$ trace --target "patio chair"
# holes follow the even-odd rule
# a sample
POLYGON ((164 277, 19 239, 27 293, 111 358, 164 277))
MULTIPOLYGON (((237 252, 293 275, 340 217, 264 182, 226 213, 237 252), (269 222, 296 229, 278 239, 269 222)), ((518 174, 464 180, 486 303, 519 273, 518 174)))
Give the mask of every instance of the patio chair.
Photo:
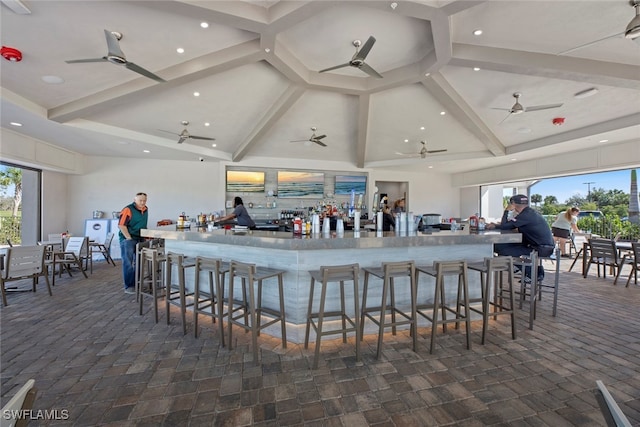
POLYGON ((607 388, 602 381, 598 380, 596 382, 597 388, 594 393, 604 418, 608 427, 631 427, 631 424, 618 405, 613 397, 609 392, 607 388))
POLYGON ((33 407, 37 391, 34 379, 29 379, 16 393, 2 409, 2 418, 1 427, 20 427, 27 426, 30 420, 26 417, 15 417, 14 414, 25 414, 25 412, 31 410, 33 407))
POLYGON ((50 260, 47 260, 47 264, 52 265, 53 277, 52 286, 55 286, 56 265, 60 265, 59 276, 62 277, 62 268, 66 269, 67 273, 71 276, 70 266, 76 265, 84 276, 86 279, 88 277, 83 267, 83 261, 85 258, 85 254, 88 254, 88 237, 71 237, 63 240, 64 249, 61 251, 52 251, 50 260))
POLYGON ((589 258, 584 273, 584 277, 587 277, 591 264, 596 264, 598 269, 598 277, 600 277, 600 266, 603 265, 603 277, 606 278, 606 268, 608 265, 612 269, 611 274, 615 275, 614 284, 616 284, 620 273, 620 269, 622 265, 616 245, 616 242, 612 239, 601 239, 593 238, 589 240, 589 258))
POLYGON ((116 266, 116 264, 110 254, 111 246, 113 239, 115 235, 113 232, 109 232, 106 236, 104 243, 94 242, 89 242, 89 253, 90 273, 93 274, 93 255, 96 254, 102 254, 102 255, 107 263, 116 266))
POLYGON ((638 284, 638 271, 640 267, 640 242, 631 242, 632 250, 628 253, 624 255, 621 264, 624 265, 628 264, 631 265, 631 270, 629 274, 628 278, 626 282, 626 287, 628 287, 632 276, 634 277, 634 284, 638 284))
POLYGON ((36 289, 37 280, 40 276, 44 276, 48 287, 49 295, 52 296, 51 288, 48 277, 47 270, 45 266, 45 246, 19 246, 7 248, 4 263, 4 268, 1 272, 0 277, 0 286, 2 294, 2 298, 4 306, 8 306, 6 295, 7 290, 5 286, 6 282, 31 278, 33 283, 32 288, 34 293, 36 289))

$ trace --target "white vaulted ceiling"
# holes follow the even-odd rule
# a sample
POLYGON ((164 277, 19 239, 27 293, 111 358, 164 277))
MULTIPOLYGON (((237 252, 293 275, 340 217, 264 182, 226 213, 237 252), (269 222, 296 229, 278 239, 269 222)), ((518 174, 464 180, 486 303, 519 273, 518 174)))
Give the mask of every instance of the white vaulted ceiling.
POLYGON ((17 14, 1 6, 1 44, 19 49, 23 54, 22 62, 1 61, 2 127, 87 155, 190 160, 199 157, 236 162, 257 157, 346 161, 359 168, 423 168, 426 164, 453 173, 503 165, 515 158, 541 157, 640 138, 640 44, 618 35, 564 54, 559 53, 622 32, 635 13, 627 0, 577 1, 511 1, 83 1, 24 1, 31 14, 17 14), (67 64, 65 60, 103 57, 107 52, 104 30, 122 32, 121 48, 128 60, 164 78, 162 84, 110 63, 67 64), (321 69, 348 62, 355 51, 353 40, 366 41, 371 35, 377 39, 365 62, 384 76, 381 80, 349 67, 318 74, 321 69), (524 107, 561 103, 563 107, 504 117, 514 101, 513 92, 522 92, 520 102, 524 107), (216 148, 209 141, 189 140, 180 145, 168 131, 181 133, 185 119, 191 134, 216 138, 216 148), (427 140, 427 148, 449 150, 423 159, 397 153, 419 153, 421 140, 427 140), (313 126, 329 147, 289 141, 309 138, 313 126), (577 100, 573 94, 593 87, 599 90, 595 96, 577 100), (65 83, 46 84, 42 76, 59 76, 65 83), (566 118, 562 127, 551 124, 554 117, 566 118), (482 36, 472 35, 474 29, 483 29, 482 36), (10 122, 24 123, 20 128, 11 127, 10 122))

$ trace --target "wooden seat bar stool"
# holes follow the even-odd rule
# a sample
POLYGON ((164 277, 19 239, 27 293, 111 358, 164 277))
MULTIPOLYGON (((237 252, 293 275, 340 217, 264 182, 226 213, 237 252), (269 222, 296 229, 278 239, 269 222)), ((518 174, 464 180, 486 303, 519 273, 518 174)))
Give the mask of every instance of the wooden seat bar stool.
POLYGON ((363 267, 364 277, 363 298, 360 323, 360 337, 363 337, 365 316, 379 326, 376 358, 380 359, 384 332, 385 328, 391 327, 394 336, 396 332, 396 327, 402 325, 409 325, 412 338, 413 351, 416 351, 417 345, 416 312, 416 273, 414 261, 403 261, 399 262, 383 262, 381 267, 363 267), (409 278, 411 306, 409 313, 402 311, 396 303, 394 278, 409 278), (380 305, 368 306, 367 298, 370 275, 382 279, 382 296, 380 305), (391 322, 386 322, 387 314, 391 314, 391 322), (397 320, 396 315, 400 315, 401 319, 397 320))
POLYGON ((158 249, 143 247, 140 252, 140 262, 139 269, 140 279, 137 284, 137 294, 139 305, 139 314, 143 315, 143 304, 145 297, 152 298, 155 318, 155 322, 158 323, 158 299, 164 298, 166 293, 162 272, 162 268, 161 263, 165 262, 166 258, 158 249))
POLYGON ((343 343, 347 343, 347 332, 355 332, 356 360, 361 361, 360 348, 360 342, 361 338, 359 320, 360 315, 358 282, 359 264, 332 266, 321 266, 319 270, 309 271, 311 278, 304 347, 308 349, 310 330, 312 326, 316 334, 315 351, 313 369, 317 369, 320 349, 321 337, 334 334, 343 334, 343 343), (340 310, 326 311, 325 307, 327 288, 329 282, 339 282, 340 292, 340 310), (353 282, 353 304, 354 314, 352 319, 347 313, 345 302, 345 284, 348 280, 353 282), (323 330, 325 320, 330 317, 338 317, 341 322, 341 329, 323 330), (318 311, 313 313, 314 289, 316 280, 321 284, 321 291, 318 311))
POLYGON ((185 259, 184 254, 175 253, 170 251, 166 253, 165 270, 165 277, 164 281, 165 287, 165 292, 166 319, 168 326, 170 323, 170 305, 174 305, 180 308, 183 330, 183 334, 186 335, 186 309, 195 305, 193 300, 186 301, 188 297, 193 297, 194 292, 187 292, 185 282, 185 269, 195 267, 196 264, 194 260, 185 259), (172 283, 174 278, 173 273, 174 267, 177 271, 177 284, 172 283))
MULTIPOLYGON (((482 308, 478 309, 471 305, 470 310, 483 315, 483 323, 481 345, 485 343, 486 332, 488 327, 488 318, 492 315, 495 321, 498 315, 510 315, 511 325, 512 339, 516 339, 515 313, 515 308, 514 289, 515 283, 513 271, 513 258, 509 256, 486 257, 483 262, 468 264, 468 270, 479 271, 481 280, 481 294, 480 301, 482 304, 482 308), (493 279, 493 300, 491 297, 492 281, 493 279), (489 312, 493 309, 493 313, 489 312)), ((470 304, 477 302, 479 301, 475 299, 469 299, 470 304)))
POLYGON ((195 261, 194 305, 193 303, 194 319, 194 337, 198 338, 198 315, 203 314, 211 317, 214 324, 217 319, 220 338, 220 343, 224 348, 223 311, 223 286, 224 274, 229 271, 229 264, 217 258, 210 258, 198 256, 195 261), (203 272, 208 274, 208 291, 204 292, 200 286, 200 276, 203 272))
POLYGON ((253 356, 254 364, 259 362, 259 351, 257 340, 261 330, 280 321, 281 327, 282 346, 286 349, 286 329, 283 281, 284 270, 261 267, 252 264, 235 261, 230 261, 229 275, 228 322, 229 350, 232 350, 232 325, 239 326, 246 330, 251 331, 252 336, 253 356), (279 310, 262 306, 263 281, 270 278, 277 278, 278 282, 279 310), (241 278, 243 293, 246 293, 247 284, 249 299, 246 305, 240 305, 242 313, 235 315, 237 303, 233 298, 234 278, 241 278), (273 316, 272 320, 262 323, 261 318, 263 312, 273 316), (257 283, 257 296, 255 295, 254 284, 257 283), (245 322, 248 314, 249 320, 249 325, 245 322), (245 319, 244 323, 237 320, 241 318, 245 319))
POLYGON ((470 331, 471 327, 470 322, 469 297, 468 286, 467 261, 459 260, 461 261, 435 261, 433 266, 420 266, 416 267, 416 282, 418 282, 418 277, 419 273, 424 273, 435 278, 435 290, 433 304, 418 305, 417 312, 432 323, 430 353, 433 353, 436 337, 437 327, 441 324, 445 333, 449 323, 455 323, 457 329, 460 323, 465 322, 467 349, 471 349, 470 331), (445 276, 458 276, 458 284, 455 308, 452 304, 447 304, 446 299, 445 276), (447 312, 453 313, 455 318, 446 319, 447 312), (431 315, 424 310, 432 308, 431 315), (437 314, 440 310, 441 314, 437 314))

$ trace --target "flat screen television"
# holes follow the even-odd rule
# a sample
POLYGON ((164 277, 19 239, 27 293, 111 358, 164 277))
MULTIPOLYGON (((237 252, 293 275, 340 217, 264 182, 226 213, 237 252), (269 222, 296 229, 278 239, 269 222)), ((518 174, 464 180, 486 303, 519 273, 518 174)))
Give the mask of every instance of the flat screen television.
POLYGON ((227 170, 226 175, 226 191, 236 193, 248 193, 265 192, 265 173, 260 171, 241 171, 227 170))
POLYGON ((366 176, 342 175, 337 175, 335 178, 335 189, 334 194, 339 195, 347 195, 351 194, 351 191, 354 190, 356 194, 366 194, 366 176))
POLYGON ((324 194, 324 173, 306 172, 278 171, 278 183, 277 185, 279 198, 322 198, 324 194))

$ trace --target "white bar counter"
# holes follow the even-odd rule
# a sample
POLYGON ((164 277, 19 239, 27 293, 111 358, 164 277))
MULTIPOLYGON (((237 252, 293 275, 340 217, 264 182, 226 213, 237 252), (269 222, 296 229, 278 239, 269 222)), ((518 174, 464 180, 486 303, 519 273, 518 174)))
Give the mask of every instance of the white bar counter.
MULTIPOLYGON (((519 233, 488 231, 472 234, 461 231, 442 231, 431 234, 415 233, 407 235, 398 235, 393 232, 349 231, 339 236, 334 232, 329 235, 296 235, 286 232, 248 230, 240 233, 224 229, 209 231, 205 228, 177 229, 175 225, 142 230, 141 235, 148 238, 164 238, 166 250, 190 256, 202 256, 222 259, 226 261, 235 260, 284 270, 285 305, 287 324, 287 338, 292 342, 303 342, 309 293, 310 277, 307 271, 326 266, 359 263, 361 267, 379 266, 382 262, 414 260, 417 265, 431 265, 434 261, 457 260, 477 261, 493 255, 493 243, 513 243, 522 241, 519 233)), ((276 283, 276 279, 264 281, 263 306, 278 308, 276 283)), ((433 280, 421 274, 418 292, 418 303, 428 302, 433 299, 433 280)), ((381 281, 373 276, 370 280, 368 300, 373 304, 381 299, 381 281)), ((396 280, 396 301, 409 301, 408 287, 400 280, 396 280)), ((330 287, 325 310, 333 310, 339 303, 339 293, 330 287)), ((479 277, 471 271, 469 277, 470 296, 479 296, 479 277)), ((267 328, 265 332, 279 337, 279 326, 275 324, 273 328, 267 328)), ((193 289, 193 272, 187 276, 187 287, 193 289)), ((361 271, 359 287, 362 294, 364 275, 361 271)), ((374 331, 368 322, 365 326, 365 333, 374 331)), ((320 286, 315 286, 318 294, 314 300, 318 301, 320 286)), ((347 292, 346 298, 353 298, 352 292, 347 292)), ((201 283, 208 280, 203 273, 201 283)), ((425 326, 430 326, 426 320, 421 319, 425 326)), ((235 296, 240 294, 234 289, 235 296)))

